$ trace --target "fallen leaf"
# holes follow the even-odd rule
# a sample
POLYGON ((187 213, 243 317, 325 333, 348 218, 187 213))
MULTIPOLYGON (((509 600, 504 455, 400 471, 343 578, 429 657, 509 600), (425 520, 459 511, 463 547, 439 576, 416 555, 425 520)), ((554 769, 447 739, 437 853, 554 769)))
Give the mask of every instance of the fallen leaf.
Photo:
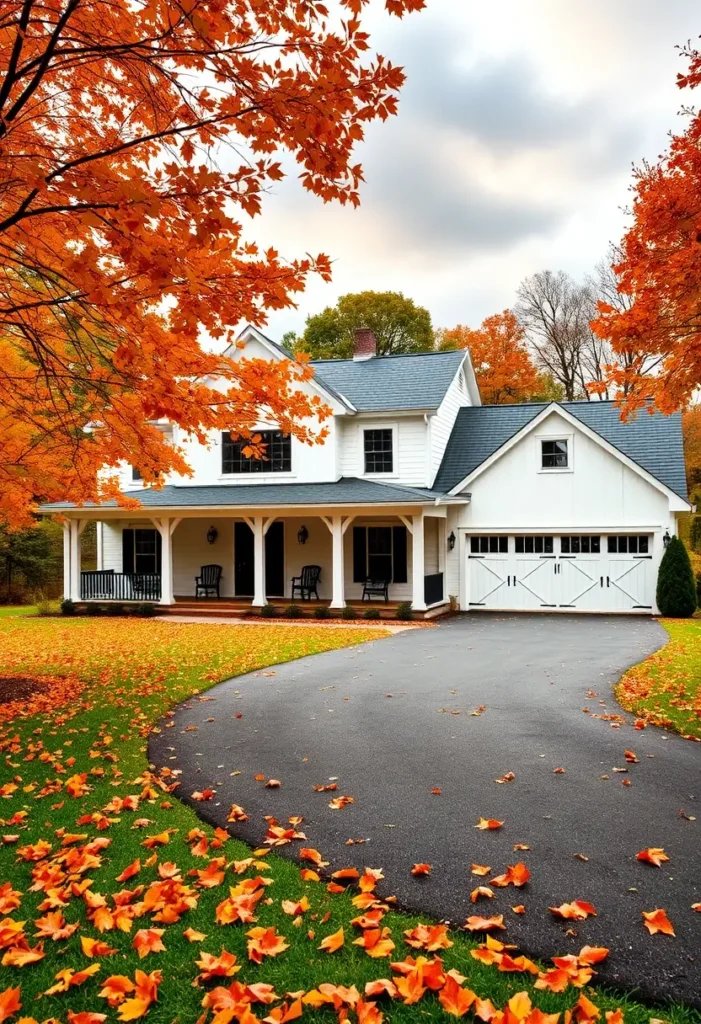
POLYGON ((636 855, 636 859, 650 864, 657 867, 661 867, 662 863, 671 860, 665 852, 663 848, 647 848, 642 850, 636 855))
POLYGON ((486 819, 482 817, 479 820, 475 828, 482 830, 495 830, 500 829, 505 822, 494 819, 486 819))
POLYGON ((336 932, 329 935, 324 938, 318 948, 324 950, 328 953, 334 953, 344 945, 345 939, 343 926, 336 931, 336 932))
POLYGON ((672 924, 663 909, 658 909, 648 912, 641 912, 644 919, 644 925, 651 935, 661 933, 674 936, 675 932, 672 924))

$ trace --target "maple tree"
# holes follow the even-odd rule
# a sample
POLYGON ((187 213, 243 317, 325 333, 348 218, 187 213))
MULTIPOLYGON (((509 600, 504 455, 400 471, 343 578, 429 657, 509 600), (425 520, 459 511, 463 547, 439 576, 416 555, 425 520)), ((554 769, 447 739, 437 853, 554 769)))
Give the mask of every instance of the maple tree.
POLYGON ((294 342, 295 351, 309 354, 313 359, 348 358, 353 357, 355 329, 363 327, 372 330, 377 339, 377 355, 392 355, 430 350, 433 346, 433 333, 429 311, 401 293, 365 291, 341 296, 337 304, 307 318, 304 334, 294 342))
MULTIPOLYGON (((688 123, 685 131, 672 137, 668 150, 656 163, 644 163, 635 170, 633 186, 632 223, 621 241, 620 258, 613 268, 618 280, 618 291, 630 300, 624 305, 602 301, 592 328, 598 336, 608 339, 615 354, 635 353, 631 360, 608 368, 607 383, 624 392, 622 407, 625 416, 652 404, 667 414, 688 405, 701 381, 701 301, 697 284, 701 270, 701 224, 698 199, 701 182, 701 111, 687 109, 688 123)), ((688 72, 677 76, 677 83, 683 90, 693 90, 701 84, 701 51, 689 48, 683 51, 688 61, 688 72)))
POLYGON ((477 330, 461 325, 451 329, 443 329, 437 332, 438 349, 465 348, 469 349, 483 404, 517 403, 537 397, 544 387, 544 382, 533 361, 525 341, 525 334, 512 311, 505 311, 486 318, 477 330))
MULTIPOLYGON (((169 471, 189 472, 182 455, 152 423, 165 417, 202 440, 212 427, 248 437, 263 409, 285 431, 311 443, 319 433, 304 418, 325 415, 320 399, 306 397, 299 385, 312 371, 292 361, 230 360, 220 354, 242 320, 264 326, 267 310, 290 306, 312 272, 328 280, 331 261, 325 256, 285 259, 273 248, 261 252, 244 230, 241 218, 258 214, 265 191, 283 176, 279 154, 290 153, 299 166, 301 185, 326 201, 356 204, 363 170, 352 155, 368 121, 394 115, 404 73, 380 55, 371 56, 362 16, 370 0, 341 0, 335 21, 321 3, 280 0, 141 0, 127 5, 98 0, 6 0, 0 21, 0 402, 0 519, 14 526, 26 524, 34 499, 88 501, 116 494, 115 479, 98 480, 98 470, 124 461, 136 465, 146 483, 169 471)), ((385 0, 384 9, 396 16, 423 8, 425 0, 385 0)))

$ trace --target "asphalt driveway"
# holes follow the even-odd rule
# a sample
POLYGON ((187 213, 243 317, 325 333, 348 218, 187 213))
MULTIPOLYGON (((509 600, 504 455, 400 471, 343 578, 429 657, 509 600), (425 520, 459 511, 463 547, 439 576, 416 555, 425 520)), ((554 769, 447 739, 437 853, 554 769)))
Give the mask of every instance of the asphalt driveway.
MULTIPOLYGON (((612 953, 599 972, 601 979, 658 999, 675 999, 701 1006, 701 915, 690 908, 701 899, 701 746, 654 728, 636 731, 613 699, 612 685, 624 669, 661 647, 667 635, 652 619, 588 616, 505 616, 472 614, 427 630, 414 630, 355 648, 322 654, 229 681, 177 708, 174 727, 152 737, 149 750, 153 763, 182 771, 181 798, 210 786, 218 793, 210 803, 192 805, 211 822, 224 825, 232 801, 244 806, 251 820, 231 828, 240 837, 259 845, 265 831, 264 815, 303 815, 308 844, 319 849, 334 868, 350 865, 384 868, 382 895, 396 894, 401 905, 460 925, 470 913, 505 913, 506 937, 524 952, 543 957, 577 951, 585 943, 608 946, 612 953), (471 905, 469 891, 483 881, 470 874, 471 862, 490 865, 497 874, 520 859, 528 865, 533 878, 523 890, 501 889, 493 900, 471 905), (577 899, 593 902, 599 916, 575 924, 555 919, 546 908, 577 899), (640 912, 664 907, 676 930, 676 938, 647 934, 640 912), (662 846, 672 859, 660 870, 635 860, 639 849, 662 846), (473 827, 481 816, 505 820, 499 831, 482 832, 473 827), (413 879, 410 865, 421 860, 434 866, 429 879, 413 879), (329 799, 340 794, 352 796, 355 802, 340 810, 329 809, 329 799), (258 773, 281 780, 280 789, 267 789, 253 778, 258 773), (315 792, 312 786, 338 781, 337 793, 315 792), (511 771, 517 778, 502 785, 494 781, 511 771), (526 915, 515 916, 509 908, 525 903, 526 915), (639 763, 627 763, 624 750, 633 749, 639 763), (364 845, 345 846, 348 838, 365 838, 364 845), (530 850, 514 852, 514 843, 526 843, 530 850)), ((295 857, 294 846, 279 852, 295 857)))

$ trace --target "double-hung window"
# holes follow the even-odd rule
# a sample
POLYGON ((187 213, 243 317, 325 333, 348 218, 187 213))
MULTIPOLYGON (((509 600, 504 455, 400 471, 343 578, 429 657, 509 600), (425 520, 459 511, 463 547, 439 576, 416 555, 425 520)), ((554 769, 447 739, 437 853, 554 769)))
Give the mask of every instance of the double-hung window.
POLYGON ((386 473, 394 473, 393 435, 393 430, 389 428, 373 429, 364 430, 364 470, 365 474, 386 473))
POLYGON ((222 474, 241 474, 291 472, 291 437, 278 430, 263 430, 256 433, 253 437, 260 438, 260 442, 256 441, 256 447, 260 446, 262 457, 256 457, 252 454, 245 454, 244 449, 250 449, 250 440, 245 438, 233 439, 228 432, 222 433, 222 474))

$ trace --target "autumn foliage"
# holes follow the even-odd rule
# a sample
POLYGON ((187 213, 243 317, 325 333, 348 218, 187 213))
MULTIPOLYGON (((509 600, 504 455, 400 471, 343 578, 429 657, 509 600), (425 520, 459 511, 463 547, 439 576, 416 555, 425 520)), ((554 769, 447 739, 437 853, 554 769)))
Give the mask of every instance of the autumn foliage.
MULTIPOLYGON (((289 153, 298 165, 301 185, 325 200, 357 204, 362 172, 352 153, 368 122, 394 115, 403 72, 381 56, 371 56, 362 18, 369 0, 340 0, 341 18, 330 20, 322 3, 288 0, 157 0, 127 4, 95 0, 6 0, 0 23, 0 412, 0 517, 15 526, 25 522, 34 499, 86 501, 114 493, 114 484, 96 482, 98 468, 130 462, 152 483, 159 471, 188 472, 181 454, 149 422, 165 417, 200 438, 211 427, 248 435, 263 408, 284 430, 310 442, 316 431, 302 420, 321 409, 296 386, 311 371, 293 362, 232 361, 220 355, 242 321, 264 326, 267 311, 290 306, 312 272, 328 279, 331 267, 327 256, 292 258, 256 247, 242 221, 259 213, 264 193, 284 175, 280 157, 289 153)), ((386 11, 397 16, 423 8, 425 0, 385 0, 386 11)))
MULTIPOLYGON (((609 339, 615 354, 634 354, 628 363, 608 368, 608 384, 627 392, 623 405, 626 414, 652 403, 667 414, 688 404, 701 381, 701 296, 698 285, 701 274, 701 215, 698 198, 701 190, 701 112, 691 109, 686 132, 673 136, 667 153, 656 163, 637 168, 633 188, 633 223, 622 240, 620 262, 614 267, 619 283, 619 291, 629 299, 628 308, 602 302, 592 328, 602 338, 609 339)), ((678 76, 678 86, 689 93, 701 85, 701 52, 687 49, 688 73, 678 76)))
POLYGON ((532 398, 541 388, 542 382, 525 341, 525 335, 512 311, 507 310, 486 318, 478 329, 474 330, 462 325, 438 332, 438 344, 440 349, 468 348, 484 405, 522 402, 532 398))

